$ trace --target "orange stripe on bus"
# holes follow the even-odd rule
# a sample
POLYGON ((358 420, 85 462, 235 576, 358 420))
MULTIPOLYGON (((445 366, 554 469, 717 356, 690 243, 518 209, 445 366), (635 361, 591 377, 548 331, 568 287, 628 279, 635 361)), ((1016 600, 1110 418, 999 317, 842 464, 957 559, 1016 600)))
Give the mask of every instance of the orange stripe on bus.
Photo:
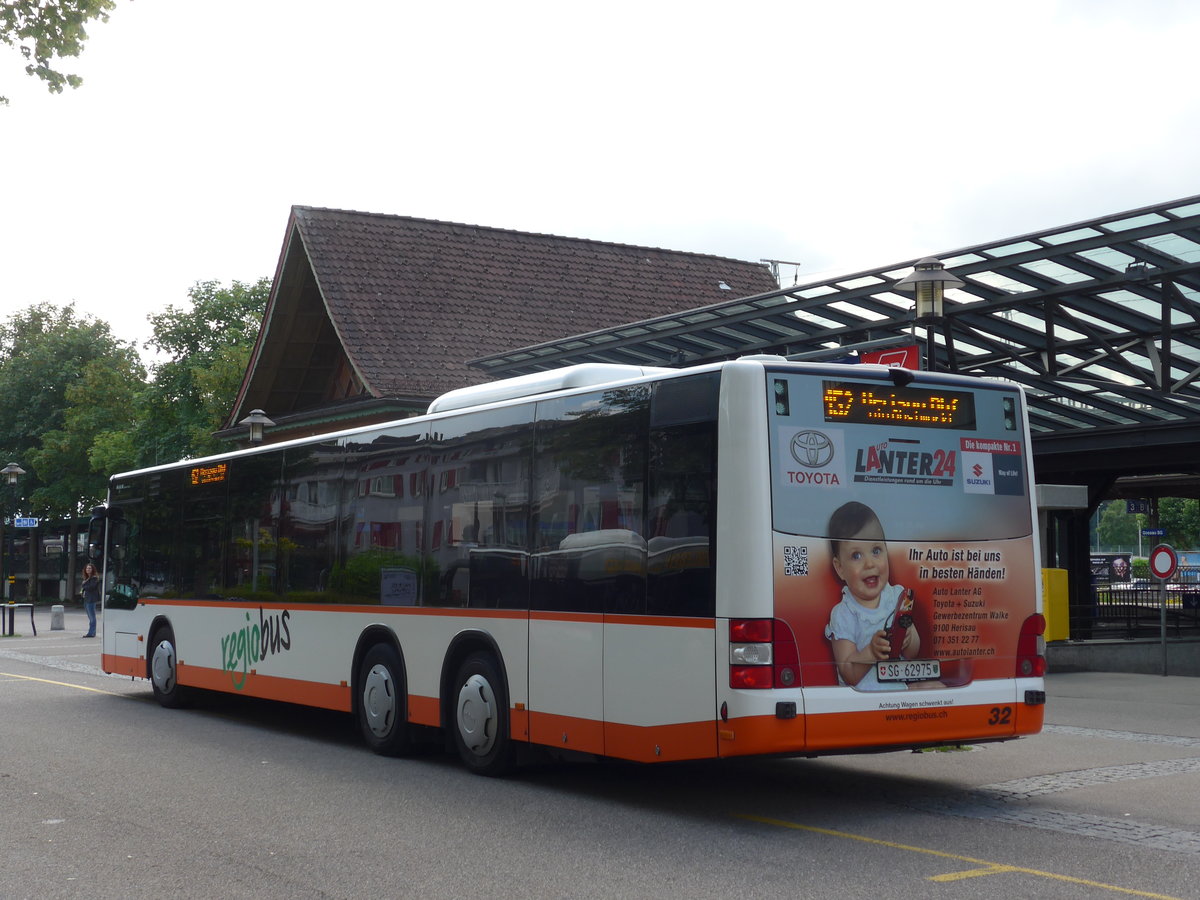
POLYGON ((408 707, 408 720, 415 724, 438 727, 441 725, 440 706, 438 698, 409 694, 407 699, 408 707))
POLYGON ((800 716, 790 720, 767 716, 734 719, 722 725, 719 755, 726 756, 815 752, 909 746, 913 744, 966 743, 976 740, 1003 739, 1039 732, 1045 707, 1014 703, 997 705, 977 705, 948 708, 867 711, 800 716))
POLYGON ((604 726, 606 755, 623 759, 641 762, 671 761, 714 758, 717 754, 717 724, 714 720, 648 727, 609 723, 604 726))
POLYGON ((520 708, 510 709, 510 734, 512 739, 523 742, 528 742, 530 733, 529 714, 522 704, 520 708))
POLYGON ((425 616, 516 619, 547 621, 585 622, 589 623, 691 628, 715 630, 715 619, 698 617, 585 613, 454 607, 398 607, 371 605, 348 605, 308 603, 292 604, 274 601, 261 603, 231 600, 156 599, 152 598, 138 601, 145 606, 274 610, 369 613, 391 616, 425 616))
POLYGON ((299 603, 288 603, 283 601, 255 602, 232 600, 163 599, 146 598, 139 600, 140 605, 149 606, 240 609, 287 610, 292 612, 307 611, 370 613, 391 616, 448 616, 478 618, 524 619, 528 616, 524 610, 453 607, 401 607, 374 605, 352 605, 303 602, 299 603))
POLYGON ((146 678, 146 660, 142 657, 133 658, 104 653, 102 654, 101 667, 104 672, 112 674, 127 675, 133 677, 146 678))
POLYGON ((351 692, 348 685, 336 685, 265 675, 254 672, 245 674, 245 682, 241 690, 237 689, 234 677, 241 678, 243 673, 189 665, 180 660, 177 671, 178 683, 183 686, 219 691, 316 707, 345 712, 351 711, 351 692))
POLYGON ((715 630, 715 620, 710 618, 657 616, 647 615, 622 615, 590 613, 555 612, 545 611, 530 611, 529 618, 534 621, 565 622, 577 622, 595 624, 615 624, 645 626, 694 628, 710 630, 715 630))
POLYGON ((711 618, 655 616, 649 615, 642 616, 634 615, 605 615, 604 620, 605 624, 614 624, 646 626, 694 628, 709 630, 715 630, 715 620, 711 618))
POLYGON ((530 710, 528 714, 530 742, 570 750, 603 755, 604 751, 604 723, 600 721, 552 714, 530 710))
MULTIPOLYGON (((716 721, 706 721, 650 726, 639 726, 605 722, 566 716, 528 711, 530 743, 634 761, 651 762, 712 758, 716 756, 716 721)), ((519 740, 518 716, 522 711, 513 711, 513 737, 519 740)))
POLYGON ((536 611, 529 611, 529 620, 534 621, 582 622, 584 623, 602 624, 604 620, 603 614, 595 613, 583 613, 536 611))

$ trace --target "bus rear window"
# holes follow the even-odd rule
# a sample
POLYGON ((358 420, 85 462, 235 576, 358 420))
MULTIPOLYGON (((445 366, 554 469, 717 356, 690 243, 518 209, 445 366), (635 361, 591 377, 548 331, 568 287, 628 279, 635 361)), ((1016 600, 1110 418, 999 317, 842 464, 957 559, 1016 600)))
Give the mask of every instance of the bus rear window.
POLYGON ((890 523, 889 534, 912 540, 1001 539, 1030 534, 1032 522, 1028 497, 1031 479, 1019 391, 988 385, 893 384, 890 380, 871 378, 831 378, 815 373, 771 372, 767 383, 772 463, 773 518, 777 532, 821 535, 833 510, 851 500, 867 504, 890 523))

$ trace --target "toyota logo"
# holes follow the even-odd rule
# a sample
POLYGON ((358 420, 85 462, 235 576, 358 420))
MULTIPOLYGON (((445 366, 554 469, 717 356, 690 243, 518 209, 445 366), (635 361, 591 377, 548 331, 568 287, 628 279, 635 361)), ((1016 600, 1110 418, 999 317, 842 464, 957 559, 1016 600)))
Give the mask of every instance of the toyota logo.
POLYGON ((822 432, 816 431, 801 431, 794 435, 790 443, 790 453, 798 464, 807 468, 821 468, 829 464, 833 459, 835 450, 834 445, 830 438, 822 432))

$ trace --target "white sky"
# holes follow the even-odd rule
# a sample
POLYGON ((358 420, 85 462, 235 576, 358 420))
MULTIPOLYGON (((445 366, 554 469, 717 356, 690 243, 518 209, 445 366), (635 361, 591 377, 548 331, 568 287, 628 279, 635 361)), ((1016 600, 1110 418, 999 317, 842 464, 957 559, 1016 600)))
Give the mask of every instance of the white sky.
POLYGON ((4 185, 0 201, 0 318, 45 299, 109 320, 119 338, 142 341, 150 334, 146 315, 186 300, 196 280, 249 281, 274 275, 291 204, 366 210, 723 255, 803 261, 800 279, 876 266, 1200 193, 1200 95, 1194 89, 1200 5, 1188 0, 1008 0, 1001 2, 766 0, 613 0, 605 3, 352 0, 120 0, 108 24, 93 24, 84 54, 60 67, 85 77, 84 87, 55 96, 24 74, 18 53, 0 46, 0 91, 13 101, 0 115, 4 185))

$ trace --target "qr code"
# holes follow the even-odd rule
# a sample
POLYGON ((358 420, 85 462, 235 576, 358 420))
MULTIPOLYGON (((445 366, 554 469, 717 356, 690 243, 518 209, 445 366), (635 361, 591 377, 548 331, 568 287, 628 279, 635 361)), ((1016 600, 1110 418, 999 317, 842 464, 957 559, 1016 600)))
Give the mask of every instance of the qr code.
POLYGON ((784 546, 784 576, 805 576, 809 575, 808 562, 808 546, 795 547, 791 546, 784 546))

